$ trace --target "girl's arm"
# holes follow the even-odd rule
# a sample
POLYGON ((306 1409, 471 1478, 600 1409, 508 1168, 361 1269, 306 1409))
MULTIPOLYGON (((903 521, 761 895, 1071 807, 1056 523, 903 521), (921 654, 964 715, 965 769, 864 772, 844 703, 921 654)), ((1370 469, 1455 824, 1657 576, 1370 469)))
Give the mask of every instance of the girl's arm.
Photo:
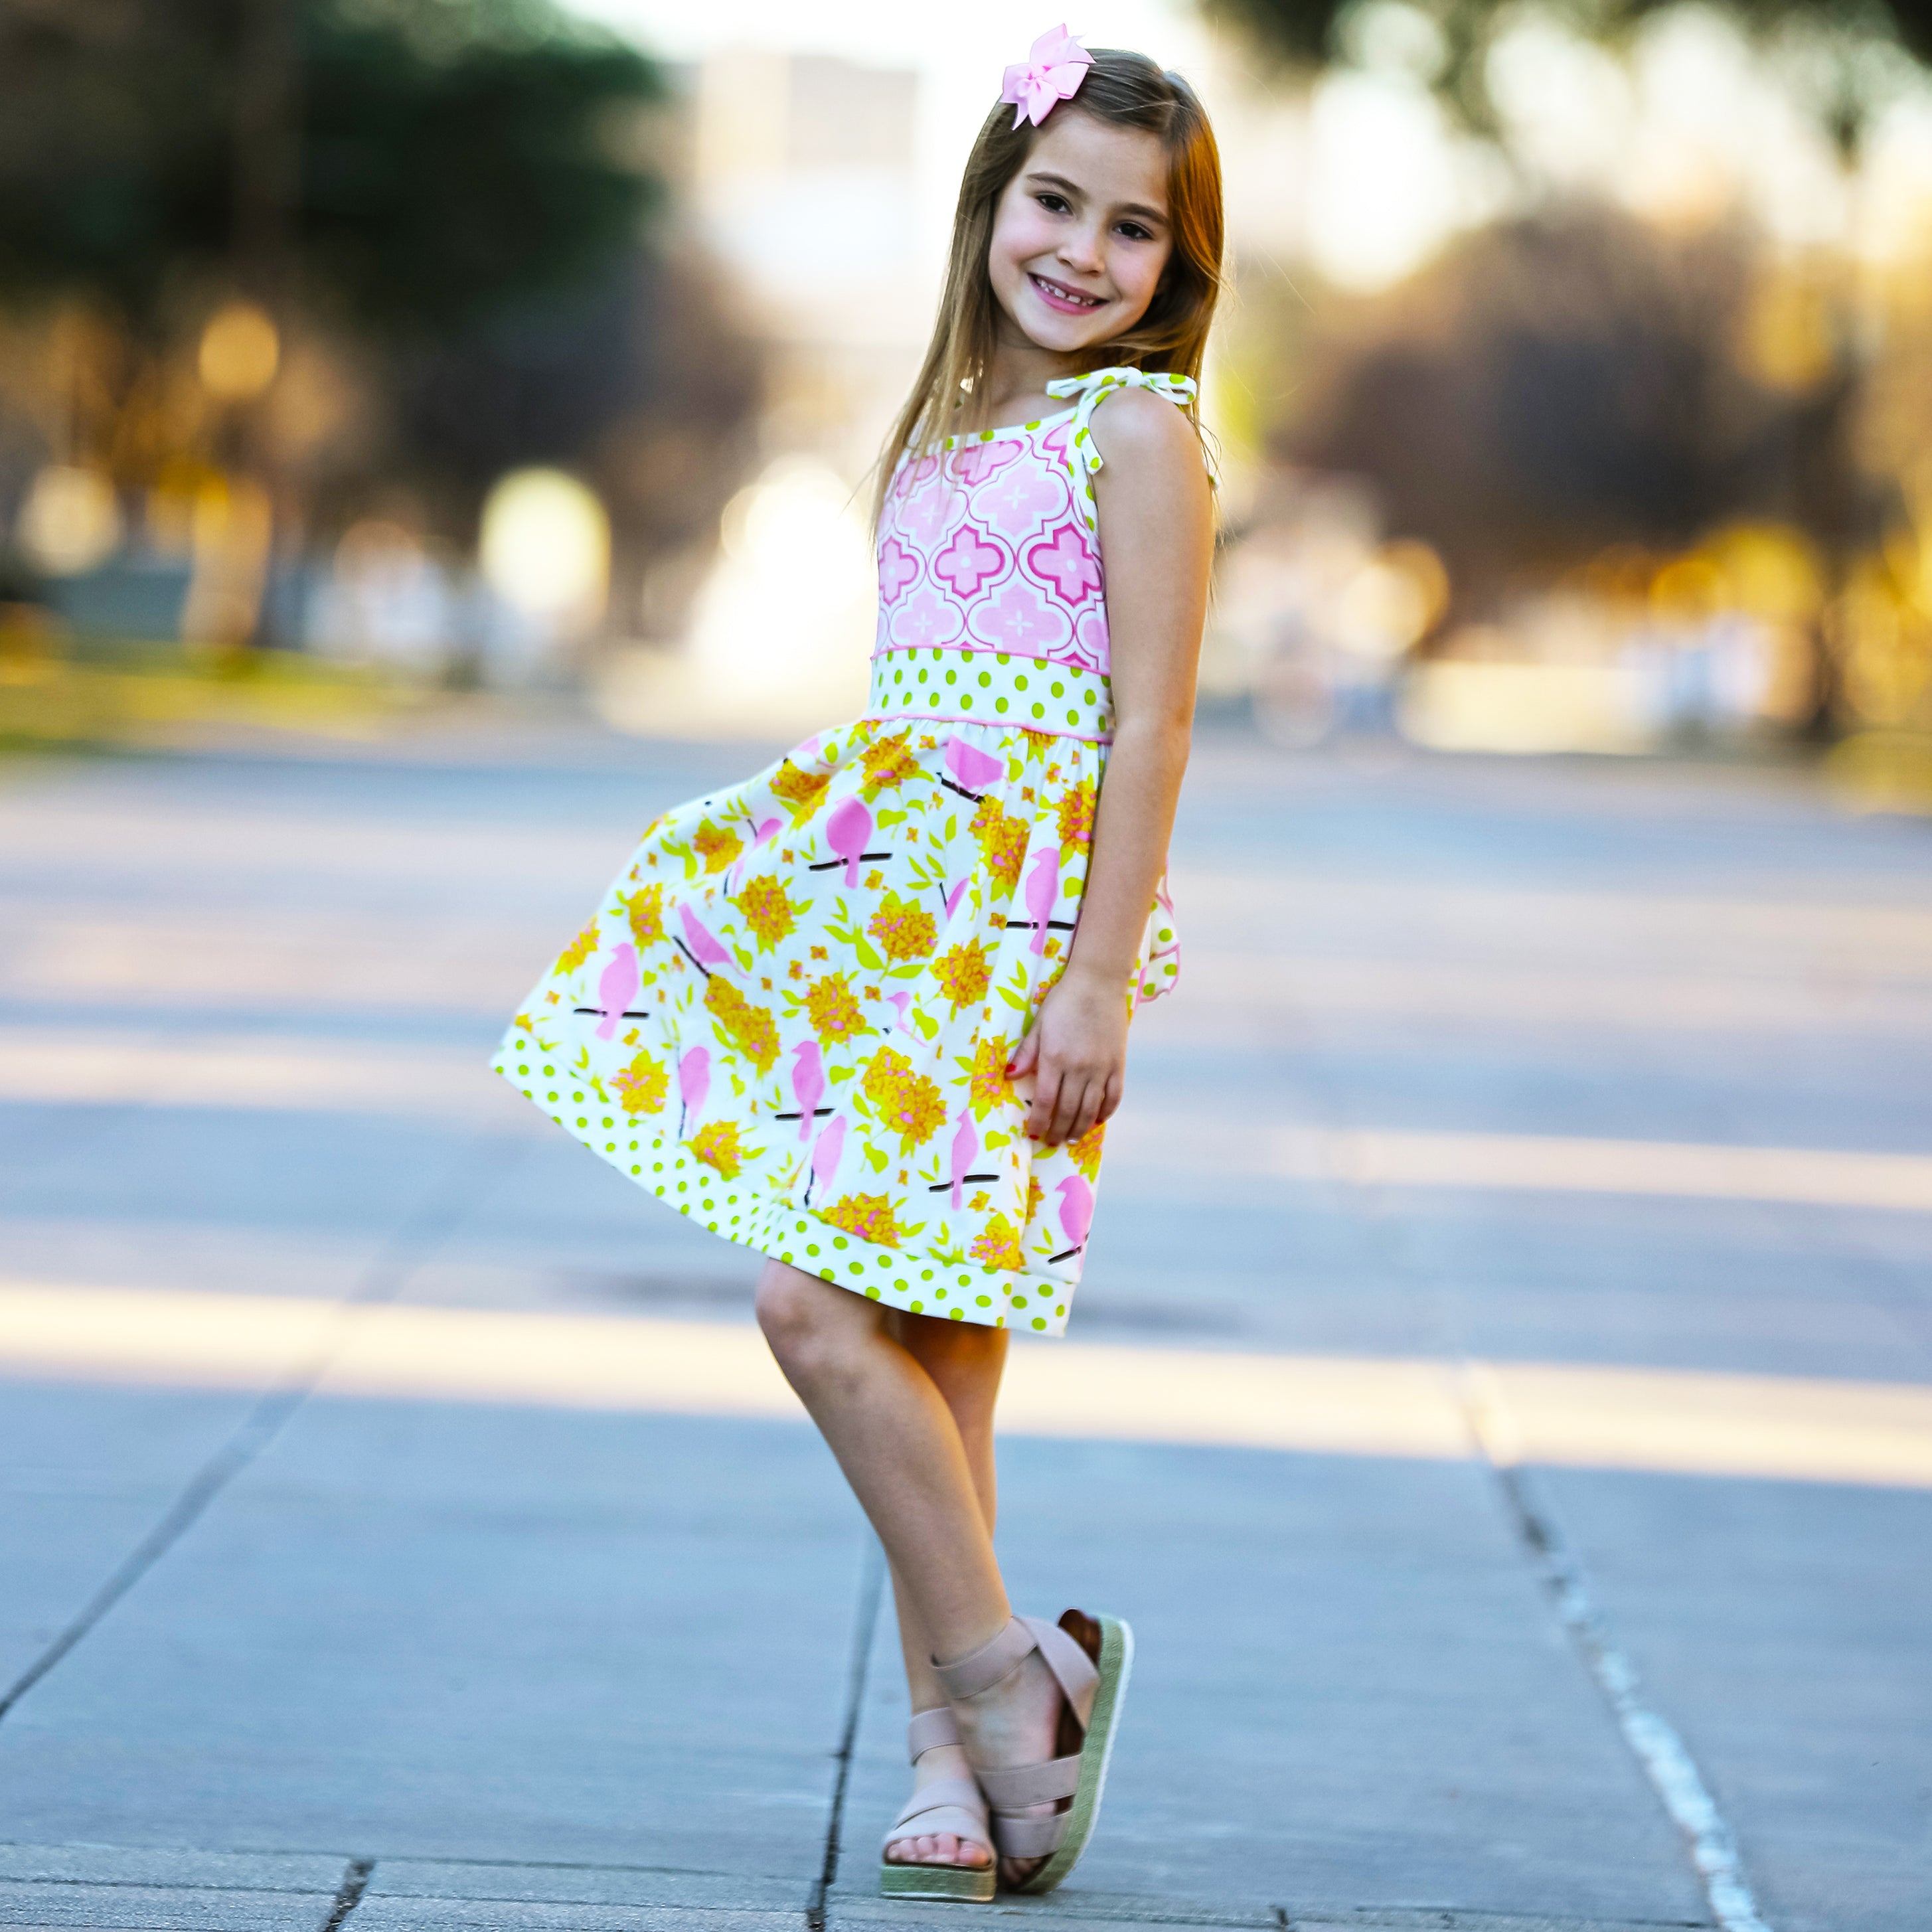
POLYGON ((1199 439, 1174 404, 1145 390, 1120 390, 1094 412, 1091 431, 1103 461, 1096 482, 1111 644, 1114 736, 1098 802, 1084 898, 1068 963, 1013 1059, 1011 1073, 1036 1076, 1026 1131, 1050 1146, 1078 1136, 1115 1112, 1122 1095, 1129 1013, 1128 988, 1163 866, 1188 751, 1214 537, 1212 504, 1199 439))

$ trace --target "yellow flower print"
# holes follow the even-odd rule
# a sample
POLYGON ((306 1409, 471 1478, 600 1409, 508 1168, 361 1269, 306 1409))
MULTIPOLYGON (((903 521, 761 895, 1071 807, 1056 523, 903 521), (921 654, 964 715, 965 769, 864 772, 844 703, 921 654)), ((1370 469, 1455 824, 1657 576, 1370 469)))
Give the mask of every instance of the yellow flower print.
POLYGON ((872 1030, 844 974, 831 974, 814 982, 806 994, 806 1008, 821 1044, 836 1044, 872 1030))
POLYGON ((938 939, 935 918, 914 901, 903 899, 890 890, 867 926, 868 934, 879 940, 888 960, 894 962, 926 957, 932 952, 938 939))
POLYGON ((830 782, 830 772, 807 773, 788 758, 782 761, 770 784, 772 796, 790 808, 794 828, 806 822, 816 810, 830 782))
POLYGON ((1044 1184, 1037 1178, 1030 1174, 1028 1180, 1028 1198, 1022 1219, 1024 1224, 1030 1225, 1036 1214, 1045 1194, 1044 1184))
POLYGON ((889 1047, 882 1048, 868 1066, 861 1082, 862 1091, 878 1112, 883 1124, 902 1136, 902 1152, 908 1154, 934 1134, 945 1120, 945 1103, 936 1083, 916 1072, 907 1057, 889 1047))
POLYGON ((1012 1271, 1024 1270, 1026 1261, 1017 1232, 1004 1214, 994 1214, 988 1221, 984 1230, 970 1243, 968 1252, 988 1267, 1012 1271))
POLYGON ((1090 846, 1096 802, 1096 789, 1093 779, 1084 778, 1063 794, 1058 810, 1058 829, 1063 864, 1071 859, 1076 852, 1090 846))
POLYGON ((776 1061, 779 1049, 778 1035, 770 1011, 748 1001, 728 980, 714 974, 707 982, 703 1004, 715 1019, 721 1034, 752 1061, 760 1074, 768 1072, 776 1061))
POLYGON ((782 880, 764 876, 746 881, 734 902, 744 920, 757 938, 760 950, 774 949, 794 930, 797 910, 788 899, 782 880))
POLYGON ((1015 1098, 1006 1070, 1011 1051, 1004 1034, 981 1037, 976 1042, 973 1056, 955 1062, 969 1075, 968 1101, 977 1120, 985 1120, 989 1112, 1014 1104, 1015 1098))
POLYGON ((586 926, 560 956, 553 970, 560 975, 574 971, 596 952, 602 940, 598 924, 594 920, 586 926))
POLYGON ((647 1052, 639 1052, 612 1081, 623 1111, 628 1114, 659 1113, 664 1109, 668 1086, 668 1070, 647 1052))
POLYGON ((982 800, 968 829, 980 841, 983 860, 1002 890, 1001 896, 1010 896, 1018 880, 1029 839, 1029 822, 1023 817, 1006 815, 998 800, 989 794, 982 800))
POLYGON ((866 788, 872 792, 900 784, 920 770, 917 759, 909 747, 910 732, 905 730, 869 745, 861 755, 866 776, 866 788))
POLYGON ((964 1007, 978 1004, 984 997, 992 979, 991 945, 987 941, 952 946, 934 962, 931 969, 956 1013, 964 1007))
POLYGON ((1097 1122, 1084 1134, 1065 1143, 1066 1150, 1078 1169, 1090 1183, 1097 1180, 1101 1162, 1106 1124, 1097 1122))
POLYGON ((818 1213, 818 1217, 829 1225, 877 1245, 898 1246, 905 1232, 896 1222, 892 1199, 885 1195, 844 1196, 818 1213))
POLYGON ((743 849, 742 838, 728 827, 717 827, 707 818, 701 822, 692 840, 693 848, 704 860, 706 874, 714 874, 722 871, 730 866, 743 849))
POLYGON ((662 921, 663 886, 661 883, 642 888, 636 892, 623 896, 622 901, 634 943, 640 947, 662 942, 665 938, 662 921))
POLYGON ((736 1122, 718 1120, 706 1125, 691 1138, 688 1145, 694 1157, 716 1169, 727 1180, 736 1178, 747 1150, 740 1146, 736 1122))

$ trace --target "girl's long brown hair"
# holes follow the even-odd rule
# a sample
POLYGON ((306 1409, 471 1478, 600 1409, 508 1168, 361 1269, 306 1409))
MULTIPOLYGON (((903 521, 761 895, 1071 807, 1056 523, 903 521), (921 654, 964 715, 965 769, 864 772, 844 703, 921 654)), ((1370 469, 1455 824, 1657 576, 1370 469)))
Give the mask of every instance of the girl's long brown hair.
MULTIPOLYGON (((1077 94, 1054 106, 1054 115, 1081 112, 1104 124, 1150 132, 1160 138, 1168 155, 1172 255, 1148 311, 1130 331, 1094 349, 1095 367, 1118 363, 1198 379, 1212 316, 1222 286, 1224 221, 1219 152, 1206 114, 1186 81, 1138 52, 1097 48, 1077 94)), ((1015 128, 1011 106, 1001 104, 987 116, 968 158, 957 204, 944 286, 935 326, 916 379, 880 454, 874 504, 875 524, 902 454, 927 452, 946 435, 990 426, 978 420, 983 377, 994 354, 999 311, 987 264, 999 200, 1028 157, 1036 130, 1029 122, 1015 128)))

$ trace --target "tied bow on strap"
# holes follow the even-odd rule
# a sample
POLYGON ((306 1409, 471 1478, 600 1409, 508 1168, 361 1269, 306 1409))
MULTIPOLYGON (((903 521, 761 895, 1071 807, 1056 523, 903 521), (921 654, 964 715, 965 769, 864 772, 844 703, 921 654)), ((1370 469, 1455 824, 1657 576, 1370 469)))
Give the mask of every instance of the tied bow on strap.
POLYGON ((1080 86, 1093 58, 1062 25, 1042 34, 1031 46, 1027 62, 1006 68, 1001 101, 1016 105, 1015 129, 1027 118, 1037 128, 1060 100, 1072 98, 1080 86))

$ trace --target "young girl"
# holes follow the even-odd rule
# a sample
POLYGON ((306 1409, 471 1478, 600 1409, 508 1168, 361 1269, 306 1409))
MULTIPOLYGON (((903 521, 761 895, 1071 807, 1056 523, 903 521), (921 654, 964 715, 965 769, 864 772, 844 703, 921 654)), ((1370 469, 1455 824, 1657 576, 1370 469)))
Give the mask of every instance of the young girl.
POLYGON ((904 1897, 990 1900, 997 1885, 1045 1892, 1072 1869, 1091 1833, 1132 1655, 1126 1624, 1069 1610, 1058 1624, 1012 1615, 994 1552, 993 1413, 1010 1329, 1060 1335, 1081 1275, 1107 1120, 1120 1102, 1131 1010, 1172 984, 1178 950, 1162 868, 1188 744, 1212 539, 1210 489, 1194 418, 1196 382, 1220 280, 1222 226, 1218 153, 1186 83, 1137 53, 1082 49, 1060 28, 1015 67, 965 165, 941 311, 917 381, 885 450, 878 518, 880 610, 870 709, 740 786, 667 813, 647 830, 631 865, 513 1022, 495 1066, 561 1125, 673 1207, 765 1256, 757 1314, 776 1358, 831 1448, 890 1557, 912 1708, 913 1796, 886 1835, 880 1888, 904 1897))

